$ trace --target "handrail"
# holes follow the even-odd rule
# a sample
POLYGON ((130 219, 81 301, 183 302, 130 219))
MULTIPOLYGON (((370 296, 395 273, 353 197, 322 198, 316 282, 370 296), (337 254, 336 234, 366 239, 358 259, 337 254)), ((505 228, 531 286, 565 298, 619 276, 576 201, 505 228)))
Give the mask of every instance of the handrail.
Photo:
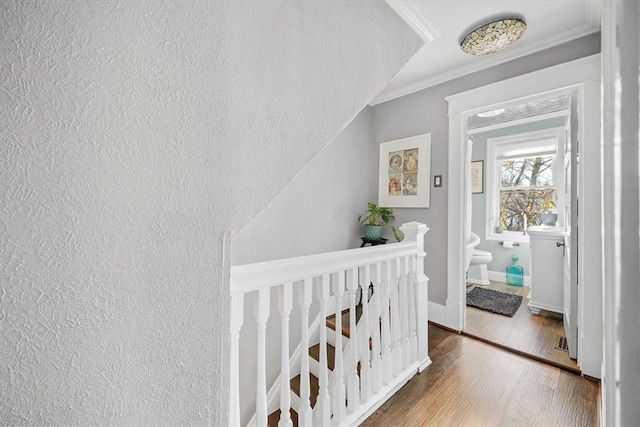
POLYGON ((338 271, 348 269, 352 267, 384 261, 393 256, 408 256, 416 253, 416 242, 402 242, 391 244, 374 246, 306 256, 235 266, 231 267, 231 294, 238 294, 251 292, 263 288, 275 286, 285 282, 294 282, 309 277, 319 276, 328 271, 338 271))

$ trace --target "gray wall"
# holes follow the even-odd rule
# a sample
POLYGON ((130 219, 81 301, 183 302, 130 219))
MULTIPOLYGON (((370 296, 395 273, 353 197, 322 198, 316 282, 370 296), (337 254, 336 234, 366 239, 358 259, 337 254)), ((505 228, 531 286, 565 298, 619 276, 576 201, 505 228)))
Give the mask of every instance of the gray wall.
POLYGON ((431 183, 434 175, 443 175, 444 179, 443 187, 431 189, 431 207, 427 209, 404 208, 395 210, 397 223, 414 220, 426 223, 430 228, 425 239, 425 246, 427 254, 425 261, 425 270, 429 279, 429 300, 444 305, 447 294, 447 232, 448 220, 447 203, 448 121, 448 105, 444 97, 523 74, 598 53, 600 49, 600 34, 596 33, 550 49, 438 85, 410 95, 375 106, 373 111, 374 127, 373 136, 375 145, 388 141, 430 132, 432 140, 431 183))
MULTIPOLYGON (((486 188, 484 193, 472 195, 472 231, 480 237, 481 243, 477 248, 491 252, 493 256, 492 262, 488 264, 488 270, 500 272, 504 272, 507 265, 511 263, 511 256, 516 253, 519 258, 519 264, 523 266, 525 275, 529 275, 530 261, 530 249, 528 244, 520 243, 520 246, 512 249, 506 249, 496 241, 485 241, 486 207, 486 188)), ((486 144, 488 139, 505 136, 564 126, 566 120, 563 116, 550 119, 497 129, 472 135, 475 142, 473 142, 472 161, 481 160, 485 161, 484 174, 484 181, 486 186, 486 174, 487 169, 486 156, 486 144)))
POLYGON ((361 226, 356 219, 365 211, 367 201, 374 201, 377 197, 374 183, 375 179, 370 170, 370 165, 374 163, 374 148, 372 144, 372 107, 366 107, 342 132, 336 139, 322 150, 234 239, 231 252, 233 265, 237 265, 353 248, 360 246, 361 226))
MULTIPOLYGON (((366 107, 340 134, 337 138, 316 155, 272 201, 234 238, 231 251, 232 264, 238 265, 353 248, 360 246, 361 226, 356 219, 366 208, 366 202, 377 197, 370 166, 374 161, 374 147, 372 143, 372 107, 366 107)), ((247 424, 254 409, 255 379, 255 343, 257 338, 254 318, 251 304, 245 304, 245 320, 240 336, 240 382, 241 394, 247 397, 242 400, 242 424, 247 424)), ((280 349, 279 345, 280 317, 273 314, 267 324, 267 384, 272 383, 279 371, 280 349)), ((299 341, 301 319, 299 310, 293 309, 290 320, 290 343, 292 352, 299 341)), ((277 300, 274 293, 271 300, 271 312, 278 313, 277 300)), ((313 306, 309 317, 313 319, 317 312, 313 306)))

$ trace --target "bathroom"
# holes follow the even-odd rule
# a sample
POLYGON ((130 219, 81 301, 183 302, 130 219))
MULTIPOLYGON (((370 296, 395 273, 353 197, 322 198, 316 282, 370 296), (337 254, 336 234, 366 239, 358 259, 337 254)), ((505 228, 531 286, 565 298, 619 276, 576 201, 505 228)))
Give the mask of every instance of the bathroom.
MULTIPOLYGON (((523 234, 524 238, 503 233, 502 240, 495 240, 495 227, 501 226, 495 218, 487 217, 487 183, 485 179, 485 192, 472 194, 472 213, 471 230, 480 237, 480 244, 475 248, 492 253, 492 261, 487 265, 488 275, 498 281, 504 281, 505 267, 510 264, 512 255, 516 254, 524 270, 524 283, 529 285, 530 253, 527 236, 523 234), (512 248, 505 248, 502 242, 512 243, 512 248), (487 229, 492 230, 492 237, 487 238, 487 229)), ((486 131, 474 133, 472 128, 469 133, 473 140, 472 162, 482 161, 486 171, 487 163, 487 139, 509 136, 548 129, 564 127, 566 123, 566 115, 550 118, 543 118, 539 120, 527 123, 513 125, 486 131)), ((558 225, 562 225, 560 217, 558 225)))
POLYGON ((564 227, 564 139, 570 119, 570 94, 562 94, 504 108, 497 108, 469 117, 467 125, 468 142, 472 148, 470 155, 472 183, 470 226, 473 238, 479 239, 467 270, 467 321, 464 331, 468 334, 522 351, 539 347, 552 347, 535 355, 572 368, 578 367, 566 351, 566 339, 564 346, 555 338, 564 337, 561 299, 558 309, 540 310, 531 301, 531 258, 530 237, 524 230, 540 222, 540 215, 525 215, 523 204, 509 213, 500 208, 501 202, 511 195, 517 201, 531 203, 531 196, 518 199, 524 193, 534 191, 538 210, 541 204, 546 212, 557 214, 557 227, 564 227), (501 307, 492 312, 482 311, 474 307, 470 292, 475 288, 483 288, 518 297, 510 313, 503 313, 501 307), (506 267, 517 264, 516 272, 522 271, 521 282, 516 280, 519 286, 510 285, 514 280, 507 280, 506 267), (504 166, 510 161, 514 162, 510 170, 504 166), (527 182, 527 173, 532 177, 534 182, 527 182), (514 170, 518 177, 514 186, 514 170), (521 181, 520 175, 526 175, 521 181))

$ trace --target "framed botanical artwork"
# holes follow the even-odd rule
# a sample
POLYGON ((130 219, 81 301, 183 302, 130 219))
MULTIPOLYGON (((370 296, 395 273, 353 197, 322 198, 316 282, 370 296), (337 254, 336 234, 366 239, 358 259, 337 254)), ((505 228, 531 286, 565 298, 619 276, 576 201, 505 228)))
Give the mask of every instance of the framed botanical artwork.
POLYGON ((431 134, 425 134, 387 142, 380 144, 378 205, 386 207, 417 207, 428 208, 430 201, 430 162, 431 134))
POLYGON ((471 188, 472 194, 480 194, 484 192, 484 161, 480 160, 471 162, 471 167, 470 171, 471 177, 471 188))

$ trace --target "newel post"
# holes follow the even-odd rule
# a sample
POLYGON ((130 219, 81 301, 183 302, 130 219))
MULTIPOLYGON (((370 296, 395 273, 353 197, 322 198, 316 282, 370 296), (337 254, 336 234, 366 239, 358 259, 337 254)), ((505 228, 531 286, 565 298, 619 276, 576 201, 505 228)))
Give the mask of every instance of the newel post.
POLYGON ((402 225, 400 229, 404 234, 405 237, 404 242, 415 242, 416 246, 416 255, 415 260, 416 272, 416 290, 415 295, 416 323, 418 342, 418 359, 420 372, 426 368, 431 362, 428 355, 428 279, 424 272, 424 259, 426 256, 424 249, 424 235, 430 229, 424 224, 414 221, 402 225))

